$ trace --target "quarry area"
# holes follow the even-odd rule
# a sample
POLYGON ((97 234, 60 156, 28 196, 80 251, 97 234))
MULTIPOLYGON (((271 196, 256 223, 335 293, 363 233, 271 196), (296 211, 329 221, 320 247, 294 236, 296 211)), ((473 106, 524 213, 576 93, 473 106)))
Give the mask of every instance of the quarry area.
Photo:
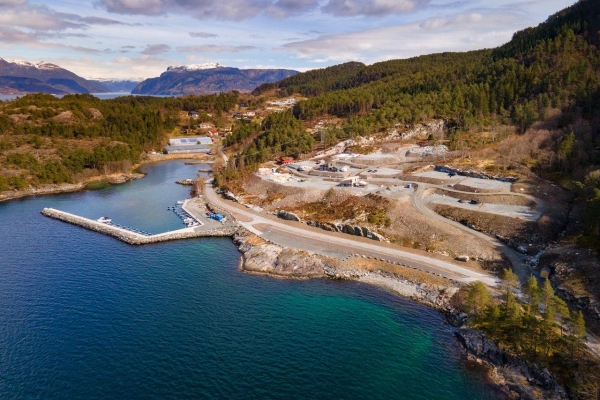
POLYGON ((539 256, 564 225, 566 214, 565 202, 557 194, 559 189, 541 179, 516 173, 495 175, 471 168, 461 168, 458 153, 451 151, 442 141, 422 140, 440 129, 441 122, 434 121, 429 124, 393 131, 383 136, 347 140, 298 160, 286 157, 264 163, 255 174, 225 196, 262 215, 300 223, 332 233, 351 235, 384 243, 389 246, 427 253, 462 265, 475 271, 496 272, 511 265, 523 280, 532 273, 540 275, 539 256))
MULTIPOLYGON (((356 243, 371 243, 379 252, 373 259, 381 259, 382 247, 411 252, 466 268, 473 272, 495 277, 502 269, 512 267, 522 284, 532 275, 542 278, 549 277, 561 297, 583 309, 591 316, 589 326, 600 332, 600 309, 594 295, 600 288, 600 278, 595 273, 597 262, 592 253, 579 251, 575 243, 563 240, 579 230, 576 225, 586 218, 572 202, 572 194, 553 183, 537 176, 526 166, 510 162, 512 148, 526 148, 527 136, 515 136, 509 148, 478 148, 454 151, 441 120, 414 126, 400 126, 392 131, 342 141, 332 146, 325 146, 299 158, 280 157, 261 164, 256 172, 231 183, 222 195, 266 221, 280 221, 290 227, 329 235, 331 241, 349 239, 356 243)), ((284 246, 330 255, 351 264, 361 257, 356 251, 320 240, 306 241, 300 232, 287 237, 281 225, 279 229, 269 231, 269 240, 284 246)), ((318 122, 312 129, 318 133, 318 122)))

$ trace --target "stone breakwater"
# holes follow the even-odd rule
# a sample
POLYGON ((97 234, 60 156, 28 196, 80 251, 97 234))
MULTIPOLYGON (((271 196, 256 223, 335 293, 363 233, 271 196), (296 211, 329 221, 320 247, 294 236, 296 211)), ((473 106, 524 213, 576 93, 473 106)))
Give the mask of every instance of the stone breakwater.
POLYGON ((45 216, 78 226, 113 237, 126 243, 132 245, 139 245, 169 241, 202 237, 232 237, 239 228, 238 224, 216 229, 187 228, 169 232, 148 236, 129 231, 124 229, 58 210, 50 208, 44 208, 41 213, 45 216))

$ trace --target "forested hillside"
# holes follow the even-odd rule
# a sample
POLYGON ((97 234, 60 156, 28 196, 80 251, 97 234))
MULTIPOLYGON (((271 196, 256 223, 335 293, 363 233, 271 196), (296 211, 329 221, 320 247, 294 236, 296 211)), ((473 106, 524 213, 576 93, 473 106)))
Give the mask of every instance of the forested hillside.
POLYGON ((179 112, 200 109, 217 113, 228 112, 237 102, 237 93, 207 96, 191 96, 183 98, 123 97, 110 100, 100 100, 90 95, 68 95, 60 99, 50 95, 28 95, 14 101, 0 103, 0 191, 12 188, 21 189, 33 185, 71 182, 93 174, 125 171, 133 164, 139 161, 142 153, 153 150, 160 150, 167 140, 167 136, 175 127, 179 112))
MULTIPOLYGON (((600 8, 596 0, 582 0, 550 17, 537 27, 517 32, 508 44, 495 49, 458 53, 444 53, 378 63, 368 66, 358 63, 349 63, 297 75, 274 84, 263 85, 255 90, 256 95, 274 91, 283 97, 297 93, 310 98, 293 107, 293 115, 299 122, 334 117, 343 119, 341 127, 327 132, 328 142, 385 131, 396 124, 411 124, 442 117, 451 128, 448 136, 450 147, 464 149, 465 143, 478 144, 480 132, 493 130, 499 126, 514 126, 518 134, 528 133, 526 145, 520 146, 524 153, 512 161, 577 191, 581 198, 590 204, 589 232, 597 239, 600 227, 600 135, 600 53, 598 49, 600 26, 600 8), (555 121, 555 131, 538 134, 528 131, 534 123, 551 118, 555 121)), ((263 161, 271 154, 297 155, 297 148, 284 149, 271 141, 267 150, 263 150, 264 136, 277 137, 277 129, 263 127, 252 134, 253 142, 249 141, 250 134, 236 134, 243 142, 228 142, 240 155, 253 162, 263 161)), ((484 142, 487 146, 504 140, 506 135, 495 135, 484 142)), ((287 121, 280 129, 287 130, 287 121)), ((288 135, 283 135, 280 144, 288 135)))

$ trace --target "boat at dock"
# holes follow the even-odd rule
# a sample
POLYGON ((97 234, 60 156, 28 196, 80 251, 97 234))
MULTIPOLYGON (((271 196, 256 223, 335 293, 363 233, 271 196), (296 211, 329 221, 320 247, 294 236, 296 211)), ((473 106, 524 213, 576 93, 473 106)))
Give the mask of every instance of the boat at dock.
POLYGON ((113 220, 108 217, 101 217, 97 219, 97 222, 103 223, 107 223, 106 224, 113 222, 111 221, 113 220))

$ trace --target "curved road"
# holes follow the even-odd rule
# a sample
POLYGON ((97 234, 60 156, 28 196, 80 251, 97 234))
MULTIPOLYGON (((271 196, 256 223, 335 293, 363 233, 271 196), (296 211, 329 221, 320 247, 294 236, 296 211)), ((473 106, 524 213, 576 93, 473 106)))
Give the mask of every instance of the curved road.
POLYGON ((426 190, 431 189, 423 187, 426 185, 419 184, 416 191, 412 197, 412 204, 421 213, 428 217, 445 223, 469 233, 470 234, 486 241, 498 248, 508 259, 512 264, 514 272, 518 276, 521 283, 525 283, 529 278, 533 271, 527 265, 525 257, 497 239, 478 231, 472 229, 456 221, 451 220, 441 216, 430 209, 424 204, 423 200, 426 190))
POLYGON ((214 205, 234 215, 241 216, 250 221, 246 222, 238 221, 239 225, 262 237, 266 231, 284 236, 302 241, 321 243, 354 253, 358 253, 363 255, 401 263, 462 282, 470 282, 478 280, 490 286, 497 286, 499 279, 489 274, 484 274, 444 261, 421 255, 377 245, 375 241, 370 244, 304 229, 281 222, 265 218, 252 211, 239 208, 217 195, 213 188, 211 183, 206 183, 205 198, 214 205))

